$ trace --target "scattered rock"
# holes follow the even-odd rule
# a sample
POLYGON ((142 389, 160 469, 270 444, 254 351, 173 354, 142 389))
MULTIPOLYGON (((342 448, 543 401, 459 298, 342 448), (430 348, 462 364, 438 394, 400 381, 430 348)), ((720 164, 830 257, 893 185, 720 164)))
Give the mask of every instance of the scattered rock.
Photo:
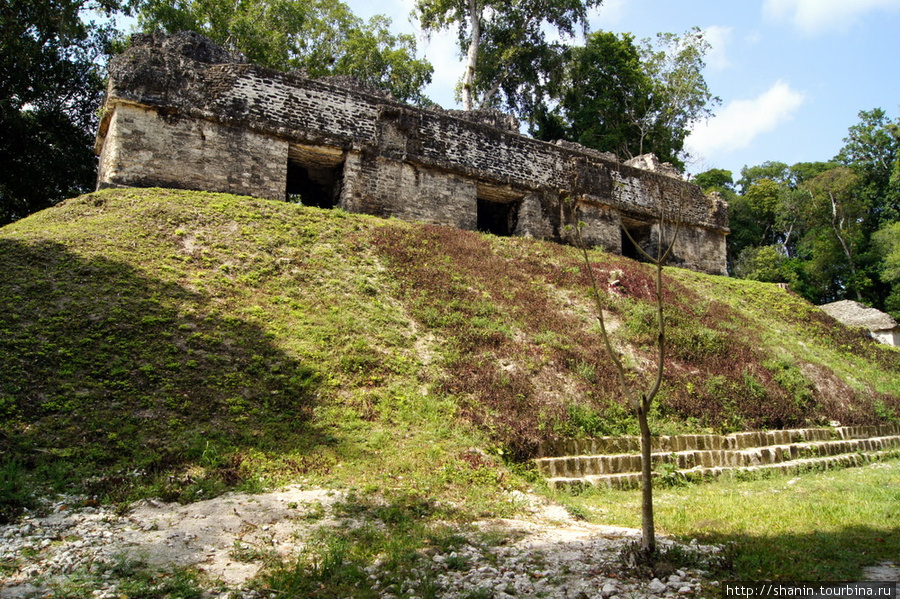
MULTIPOLYGON (((0 527, 0 559, 16 564, 16 572, 0 575, 0 599, 28 599, 49 596, 54 584, 78 572, 92 573, 100 583, 91 595, 99 599, 117 598, 120 582, 114 574, 116 565, 131 560, 164 568, 186 566, 202 570, 217 586, 209 596, 218 599, 258 599, 259 591, 248 589, 246 584, 261 571, 265 556, 293 557, 304 548, 304 538, 317 527, 337 524, 327 517, 331 504, 343 497, 336 492, 291 487, 275 492, 255 495, 230 494, 184 506, 151 500, 137 502, 127 514, 118 513, 111 507, 86 506, 82 498, 61 497, 40 509, 42 515, 28 514, 18 522, 0 527), (304 518, 309 505, 324 515, 318 519, 304 518)), ((497 598, 543 596, 597 599, 642 598, 695 594, 700 591, 701 572, 680 570, 665 580, 641 580, 624 573, 620 556, 623 546, 639 537, 637 530, 590 524, 572 519, 547 501, 534 495, 518 493, 510 499, 526 506, 527 519, 496 519, 475 523, 476 529, 504 536, 511 541, 497 546, 481 546, 476 539, 445 554, 432 547, 401 585, 391 583, 395 575, 387 559, 377 558, 366 570, 372 588, 382 589, 381 597, 417 597, 427 590, 419 586, 427 579, 444 599, 456 599, 480 592, 497 598)), ((717 548, 694 544, 683 550, 713 553, 717 548)))

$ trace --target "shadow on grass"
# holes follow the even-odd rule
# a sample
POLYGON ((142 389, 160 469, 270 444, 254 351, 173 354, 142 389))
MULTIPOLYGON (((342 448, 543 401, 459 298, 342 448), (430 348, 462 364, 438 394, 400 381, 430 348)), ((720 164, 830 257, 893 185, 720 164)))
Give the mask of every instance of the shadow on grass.
MULTIPOLYGON (((895 518, 893 523, 887 522, 885 527, 849 526, 840 530, 818 531, 807 534, 775 534, 767 535, 711 533, 702 535, 702 542, 725 545, 730 572, 724 572, 735 580, 752 581, 860 581, 864 568, 887 562, 897 562, 900 557, 900 529, 895 518)), ((873 520, 881 520, 883 516, 872 514, 873 520)))
POLYGON ((134 486, 128 481, 164 473, 170 475, 190 463, 215 473, 218 481, 230 487, 241 482, 241 450, 285 451, 314 446, 325 439, 308 423, 320 380, 314 370, 281 351, 262 328, 231 315, 212 298, 175 284, 151 278, 124 262, 78 256, 59 243, 0 240, 0 462, 19 465, 38 482, 52 483, 58 487, 90 480, 89 490, 105 493, 134 486))

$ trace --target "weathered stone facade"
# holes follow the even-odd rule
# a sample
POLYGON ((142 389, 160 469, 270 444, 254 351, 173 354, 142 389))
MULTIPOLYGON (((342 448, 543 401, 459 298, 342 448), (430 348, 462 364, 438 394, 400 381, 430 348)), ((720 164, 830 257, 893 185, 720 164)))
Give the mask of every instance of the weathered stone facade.
POLYGON ((100 158, 98 186, 161 186, 228 192, 280 200, 299 195, 304 203, 496 233, 568 241, 572 199, 577 200, 587 242, 628 255, 627 228, 643 247, 656 244, 660 205, 672 217, 680 211, 683 227, 671 263, 715 274, 725 274, 725 237, 728 232, 727 205, 718 198, 705 196, 698 188, 644 160, 643 168, 617 163, 614 158, 573 144, 541 142, 519 134, 513 119, 415 108, 339 79, 315 80, 258 67, 215 46, 201 36, 185 33, 174 36, 137 36, 130 49, 110 62, 110 85, 96 147, 100 158))

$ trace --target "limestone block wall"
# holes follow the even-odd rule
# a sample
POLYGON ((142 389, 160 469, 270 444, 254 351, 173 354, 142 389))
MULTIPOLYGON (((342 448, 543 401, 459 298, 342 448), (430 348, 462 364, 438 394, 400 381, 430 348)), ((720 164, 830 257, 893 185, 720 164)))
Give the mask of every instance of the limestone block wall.
POLYGON ((318 205, 339 205, 349 211, 567 242, 576 204, 587 241, 616 252, 623 252, 622 226, 644 230, 659 218, 661 206, 668 219, 677 213, 689 231, 676 249, 675 263, 717 274, 725 274, 724 240, 728 232, 727 204, 679 178, 618 163, 611 157, 570 144, 552 144, 528 138, 511 129, 462 117, 457 113, 413 108, 373 91, 261 68, 247 63, 193 33, 173 36, 138 36, 127 51, 111 61, 109 87, 97 147, 101 162, 98 185, 158 185, 231 192, 276 199, 322 187, 318 205))
POLYGON ((150 107, 121 103, 115 105, 106 119, 106 135, 117 140, 116 144, 105 144, 100 155, 98 179, 101 187, 119 185, 172 187, 232 193, 267 198, 283 198, 287 164, 287 142, 243 128, 223 126, 213 122, 175 116, 165 116, 150 107))
POLYGON ((514 234, 540 239, 553 239, 560 227, 560 212, 556 205, 559 201, 558 195, 548 191, 534 191, 523 196, 518 210, 518 222, 514 234))
MULTIPOLYGON (((575 224, 579 222, 583 224, 581 232, 581 236, 584 242, 592 246, 601 247, 611 252, 622 253, 622 222, 619 214, 609 206, 598 202, 582 201, 577 203, 577 215, 571 213, 571 204, 564 206, 566 221, 575 224)), ((564 231, 563 240, 574 244, 576 240, 574 231, 564 231)))
POLYGON ((455 174, 423 168, 417 164, 387 159, 378 155, 354 153, 348 154, 344 167, 344 187, 341 195, 340 206, 348 211, 456 227, 471 230, 476 228, 476 200, 477 186, 474 181, 455 174))
POLYGON ((689 227, 681 227, 678 231, 673 249, 672 258, 668 263, 674 266, 679 266, 713 274, 726 274, 721 270, 720 257, 726 255, 726 240, 724 236, 713 231, 701 228, 689 227))

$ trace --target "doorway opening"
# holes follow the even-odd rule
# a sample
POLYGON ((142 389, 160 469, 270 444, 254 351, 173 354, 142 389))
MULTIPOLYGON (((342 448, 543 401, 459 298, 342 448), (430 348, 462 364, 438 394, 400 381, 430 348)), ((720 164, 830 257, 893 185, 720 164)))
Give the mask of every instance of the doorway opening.
POLYGON ((477 197, 477 230, 500 236, 513 236, 518 223, 519 208, 522 200, 510 201, 496 201, 477 197))
POLYGON ((334 208, 339 204, 343 180, 344 161, 342 152, 329 148, 316 148, 293 145, 289 147, 287 171, 286 201, 322 208, 334 208))
POLYGON ((621 254, 622 256, 646 263, 647 259, 641 252, 638 247, 651 256, 655 255, 655 249, 653 237, 653 226, 649 223, 622 218, 621 245, 621 254))
POLYGON ((513 236, 519 225, 520 210, 525 195, 521 190, 517 190, 507 186, 500 186, 484 183, 479 183, 476 194, 477 216, 476 230, 489 233, 499 236, 513 236))

